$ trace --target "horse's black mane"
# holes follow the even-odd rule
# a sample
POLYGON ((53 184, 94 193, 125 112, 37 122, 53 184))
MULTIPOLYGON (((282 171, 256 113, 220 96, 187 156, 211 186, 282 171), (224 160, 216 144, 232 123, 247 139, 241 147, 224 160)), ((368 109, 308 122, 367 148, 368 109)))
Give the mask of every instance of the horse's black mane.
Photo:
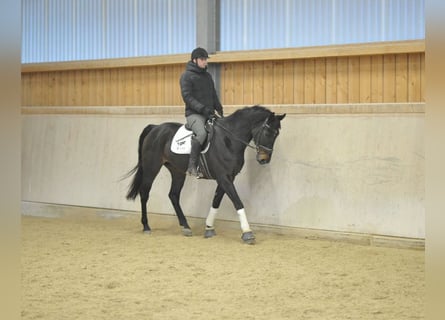
POLYGON ((263 111, 269 113, 271 113, 271 111, 265 107, 264 107, 260 105, 255 105, 250 107, 248 106, 247 106, 243 108, 237 110, 232 114, 235 114, 240 113, 238 114, 253 112, 257 112, 262 110, 263 111))
POLYGON ((259 105, 255 105, 250 107, 247 106, 243 108, 237 110, 229 116, 226 118, 234 119, 240 117, 246 117, 254 121, 256 120, 252 117, 252 115, 260 115, 264 118, 264 114, 270 115, 272 112, 268 109, 265 107, 259 105))

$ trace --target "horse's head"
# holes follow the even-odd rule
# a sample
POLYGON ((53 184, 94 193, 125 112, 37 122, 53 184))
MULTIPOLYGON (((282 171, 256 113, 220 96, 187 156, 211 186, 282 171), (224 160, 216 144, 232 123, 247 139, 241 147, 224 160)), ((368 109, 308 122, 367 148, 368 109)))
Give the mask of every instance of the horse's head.
POLYGON ((275 115, 275 113, 271 113, 267 119, 257 128, 254 134, 254 141, 256 145, 257 154, 256 155, 256 160, 261 164, 266 164, 270 162, 272 156, 273 148, 276 138, 278 137, 281 126, 280 122, 284 118, 286 114, 280 115, 275 115))

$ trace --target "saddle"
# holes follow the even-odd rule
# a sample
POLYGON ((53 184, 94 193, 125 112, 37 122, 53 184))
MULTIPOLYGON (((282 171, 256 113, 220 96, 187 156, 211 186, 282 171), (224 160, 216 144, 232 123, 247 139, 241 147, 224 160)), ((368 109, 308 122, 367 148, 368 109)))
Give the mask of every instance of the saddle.
MULTIPOLYGON (((178 129, 173 138, 170 149, 173 153, 180 154, 191 154, 191 139, 194 134, 187 126, 188 125, 184 124, 178 129)), ((213 122, 207 120, 205 127, 207 134, 207 138, 201 151, 201 154, 205 154, 208 150, 210 146, 210 142, 212 141, 213 133, 214 133, 213 126, 213 122)))

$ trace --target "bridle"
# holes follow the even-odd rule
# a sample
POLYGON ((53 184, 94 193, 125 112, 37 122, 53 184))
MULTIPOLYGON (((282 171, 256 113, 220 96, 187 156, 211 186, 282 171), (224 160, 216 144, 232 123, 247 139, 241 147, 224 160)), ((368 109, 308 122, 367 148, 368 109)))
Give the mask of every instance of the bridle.
POLYGON ((278 130, 277 129, 272 129, 268 123, 267 120, 269 119, 266 119, 263 123, 259 130, 258 130, 256 134, 254 134, 253 140, 256 146, 256 151, 259 152, 260 148, 271 154, 273 150, 272 148, 269 148, 261 144, 261 139, 263 136, 265 129, 272 131, 273 130, 274 138, 275 139, 278 134, 278 130))
POLYGON ((274 132, 274 139, 278 134, 278 130, 276 129, 272 129, 268 123, 267 124, 268 119, 266 119, 263 123, 260 128, 258 128, 256 133, 253 133, 253 139, 255 146, 252 146, 250 143, 243 140, 239 138, 232 132, 220 123, 214 119, 209 119, 211 120, 207 120, 212 124, 218 126, 231 135, 233 139, 245 145, 250 148, 255 149, 257 153, 261 150, 260 149, 264 150, 270 154, 274 150, 271 148, 269 148, 261 144, 261 139, 263 136, 265 128, 266 129, 275 131, 274 132))

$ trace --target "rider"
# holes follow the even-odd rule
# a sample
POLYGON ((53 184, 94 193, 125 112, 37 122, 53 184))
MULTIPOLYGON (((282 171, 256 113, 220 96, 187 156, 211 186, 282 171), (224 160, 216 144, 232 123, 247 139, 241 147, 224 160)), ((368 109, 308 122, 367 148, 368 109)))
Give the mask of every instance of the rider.
POLYGON ((191 59, 186 65, 185 70, 180 79, 180 84, 182 97, 185 104, 185 115, 188 128, 192 130, 194 134, 192 138, 192 145, 187 172, 191 175, 198 176, 197 169, 199 154, 207 137, 207 133, 205 129, 205 124, 208 118, 215 117, 215 109, 222 118, 223 114, 223 108, 219 100, 215 89, 214 82, 211 76, 207 71, 207 59, 210 57, 205 49, 198 47, 191 52, 191 59))

